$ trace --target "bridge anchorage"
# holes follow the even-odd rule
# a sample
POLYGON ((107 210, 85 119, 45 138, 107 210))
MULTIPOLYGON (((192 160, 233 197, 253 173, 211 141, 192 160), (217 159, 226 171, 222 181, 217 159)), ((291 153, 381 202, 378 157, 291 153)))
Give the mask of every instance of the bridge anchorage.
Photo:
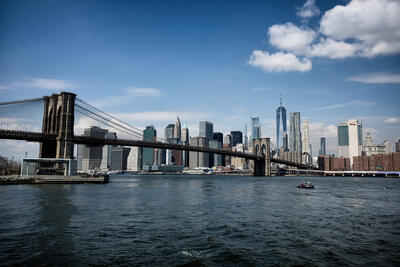
MULTIPOLYGON (((186 145, 169 143, 164 140, 147 140, 143 136, 143 131, 120 120, 92 106, 77 98, 76 94, 65 92, 48 96, 42 98, 0 103, 0 139, 5 139, 24 140, 32 142, 40 142, 39 158, 74 159, 74 144, 83 144, 89 146, 102 146, 107 145, 143 147, 190 151, 206 153, 211 153, 243 158, 254 160, 254 176, 271 176, 271 162, 293 166, 302 169, 308 169, 309 166, 293 162, 271 158, 270 154, 270 138, 265 138, 253 139, 253 149, 252 153, 246 153, 186 145), (83 115, 98 123, 102 123, 111 129, 117 129, 118 132, 129 136, 129 138, 116 138, 79 135, 75 135, 74 130, 76 126, 76 118, 83 115), (28 105, 41 106, 43 114, 42 119, 41 132, 17 128, 12 124, 18 119, 14 117, 10 119, 10 114, 16 114, 23 110, 30 110, 28 105)), ((93 125, 86 125, 87 128, 93 125)))

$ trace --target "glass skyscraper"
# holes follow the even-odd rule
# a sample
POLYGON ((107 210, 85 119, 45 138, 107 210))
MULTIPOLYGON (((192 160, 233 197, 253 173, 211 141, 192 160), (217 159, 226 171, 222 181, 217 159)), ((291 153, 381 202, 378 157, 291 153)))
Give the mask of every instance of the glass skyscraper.
POLYGON ((280 145, 280 132, 281 134, 280 122, 282 122, 282 129, 283 127, 282 136, 283 138, 282 145, 285 151, 289 150, 288 149, 287 144, 287 130, 286 115, 286 111, 285 107, 282 106, 282 94, 280 100, 280 105, 277 109, 276 112, 276 143, 278 151, 279 151, 280 145))
POLYGON ((232 141, 232 147, 235 146, 237 145, 235 144, 242 143, 243 145, 243 135, 241 131, 231 131, 232 141))
POLYGON ((325 137, 321 137, 320 140, 320 146, 319 155, 326 155, 326 141, 325 137))
MULTIPOLYGON (((144 147, 143 150, 143 166, 149 166, 153 165, 154 161, 154 148, 148 148, 144 147)), ((147 126, 145 130, 143 132, 143 141, 156 141, 156 131, 154 127, 155 126, 147 126)))
POLYGON ((261 137, 261 127, 259 121, 259 117, 251 117, 251 130, 250 147, 252 144, 252 139, 256 139, 261 137))
POLYGON ((212 140, 213 138, 213 123, 206 121, 201 121, 199 124, 199 137, 209 138, 208 139, 208 140, 212 140))

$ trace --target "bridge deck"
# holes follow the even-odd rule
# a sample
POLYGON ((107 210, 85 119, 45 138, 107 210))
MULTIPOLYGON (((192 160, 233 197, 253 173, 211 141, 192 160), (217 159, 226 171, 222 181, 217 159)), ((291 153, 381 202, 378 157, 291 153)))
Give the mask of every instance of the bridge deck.
MULTIPOLYGON (((264 156, 258 156, 253 154, 217 149, 201 147, 189 146, 186 145, 146 141, 139 140, 117 139, 96 138, 85 136, 74 136, 72 141, 76 144, 81 144, 97 146, 110 145, 130 146, 145 147, 158 148, 176 150, 194 151, 195 152, 212 153, 237 157, 255 160, 261 160, 265 158, 264 156)), ((36 132, 20 131, 0 130, 0 139, 5 139, 24 140, 34 142, 39 142, 55 140, 57 139, 56 135, 50 134, 45 134, 36 132)), ((271 162, 293 166, 302 169, 311 169, 310 166, 302 164, 279 159, 271 158, 271 162)))

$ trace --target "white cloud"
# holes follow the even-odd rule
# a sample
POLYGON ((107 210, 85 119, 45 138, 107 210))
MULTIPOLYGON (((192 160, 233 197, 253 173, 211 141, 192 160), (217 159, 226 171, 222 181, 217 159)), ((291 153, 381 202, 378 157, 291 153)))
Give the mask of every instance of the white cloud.
POLYGON ((311 70, 312 66, 311 62, 308 58, 304 58, 300 61, 293 53, 287 53, 279 52, 272 54, 258 50, 255 50, 250 57, 248 64, 258 67, 261 67, 264 71, 269 72, 278 72, 295 71, 299 71, 303 72, 311 70))
POLYGON ((386 124, 396 124, 400 122, 400 118, 392 117, 387 119, 384 121, 386 124))
POLYGON ((305 19, 307 19, 320 14, 320 13, 319 9, 315 6, 315 0, 307 0, 303 6, 298 10, 297 15, 305 19))
POLYGON ((269 42, 276 47, 283 50, 290 51, 298 55, 301 54, 305 54, 308 52, 309 46, 314 39, 315 32, 309 29, 301 29, 291 23, 285 23, 287 24, 276 25, 270 26, 268 32, 269 38, 269 42))
POLYGON ((26 79, 14 82, 7 85, 0 86, 0 90, 4 90, 9 89, 7 90, 22 88, 31 88, 57 91, 58 90, 73 90, 79 88, 80 88, 80 86, 69 81, 65 80, 56 79, 42 78, 26 78, 26 79))
POLYGON ((364 83, 384 84, 385 83, 400 83, 400 74, 382 73, 372 73, 368 74, 350 77, 346 80, 364 83))
POLYGON ((372 57, 378 55, 396 53, 400 52, 400 17, 400 2, 395 0, 352 0, 346 6, 338 5, 332 9, 327 11, 323 16, 320 23, 320 27, 321 33, 336 40, 354 40, 361 45, 361 56, 372 57))
MULTIPOLYGON (((311 63, 310 58, 317 57, 323 57, 333 59, 341 59, 351 57, 363 57, 370 58, 382 55, 400 53, 400 7, 400 0, 352 0, 345 5, 337 5, 324 13, 320 21, 320 29, 301 28, 291 23, 273 25, 268 29, 269 43, 282 51, 291 52, 286 54, 279 52, 272 54, 258 50, 253 51, 249 63, 261 68, 268 72, 295 71, 311 71, 311 63), (301 62, 297 56, 305 56, 301 62)), ((303 7, 299 10, 298 15, 304 18, 312 17, 319 12, 314 1, 307 0, 303 7)))
POLYGON ((161 95, 161 91, 157 89, 153 88, 147 88, 131 87, 127 87, 125 90, 130 94, 134 96, 159 96, 161 95))
POLYGON ((356 56, 356 54, 359 48, 358 44, 351 44, 341 41, 336 41, 330 38, 321 38, 319 43, 314 44, 311 48, 309 55, 313 57, 325 57, 333 59, 337 59, 356 56))
POLYGON ((355 100, 355 101, 348 102, 339 104, 331 105, 315 108, 312 110, 326 110, 340 108, 348 106, 360 105, 361 106, 371 106, 376 104, 373 102, 363 101, 359 100, 355 100))

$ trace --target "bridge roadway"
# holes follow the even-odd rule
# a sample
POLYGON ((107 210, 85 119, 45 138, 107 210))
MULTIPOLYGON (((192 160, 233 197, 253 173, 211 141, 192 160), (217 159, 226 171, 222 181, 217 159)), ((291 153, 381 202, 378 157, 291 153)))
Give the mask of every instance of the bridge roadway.
MULTIPOLYGON (((118 139, 95 138, 86 136, 74 136, 72 141, 76 144, 80 144, 96 146, 110 145, 131 146, 142 147, 159 148, 175 150, 181 150, 197 152, 221 154, 222 155, 226 155, 243 158, 254 160, 261 160, 265 158, 264 156, 258 156, 253 154, 217 149, 184 145, 158 142, 144 141, 140 140, 118 139)), ((33 142, 53 141, 57 139, 57 136, 53 134, 45 134, 37 132, 22 131, 0 130, 0 139, 4 139, 23 140, 33 142)), ((303 169, 310 169, 310 166, 289 161, 271 158, 270 161, 275 163, 288 165, 303 169)))

